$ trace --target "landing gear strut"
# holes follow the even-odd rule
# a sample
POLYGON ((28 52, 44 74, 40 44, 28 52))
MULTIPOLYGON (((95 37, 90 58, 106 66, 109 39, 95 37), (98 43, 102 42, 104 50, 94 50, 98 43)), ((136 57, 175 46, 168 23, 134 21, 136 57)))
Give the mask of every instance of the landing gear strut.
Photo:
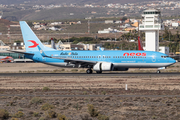
POLYGON ((92 74, 92 70, 91 69, 87 69, 86 72, 88 74, 92 74))
POLYGON ((157 70, 158 75, 160 72, 161 74, 160 70, 157 70))

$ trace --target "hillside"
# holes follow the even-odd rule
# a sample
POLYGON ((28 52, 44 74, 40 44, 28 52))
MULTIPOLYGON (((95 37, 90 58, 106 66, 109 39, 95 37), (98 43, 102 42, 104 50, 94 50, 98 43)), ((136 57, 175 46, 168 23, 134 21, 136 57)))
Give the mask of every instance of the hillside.
POLYGON ((34 10, 23 10, 25 11, 18 10, 11 12, 4 12, 3 18, 6 19, 13 21, 26 20, 54 20, 71 19, 83 19, 83 18, 91 16, 96 17, 107 16, 109 15, 106 15, 108 9, 102 8, 81 8, 65 7, 61 7, 63 8, 48 9, 42 10, 38 12, 37 12, 34 10), (91 12, 96 12, 96 14, 92 14, 91 12), (73 13, 73 15, 69 15, 72 13, 73 13))
MULTIPOLYGON (((26 1, 26 3, 34 5, 37 4, 42 5, 42 4, 46 5, 55 4, 72 4, 70 3, 75 4, 86 4, 91 3, 92 5, 92 3, 104 5, 110 3, 118 3, 122 4, 129 3, 134 3, 139 2, 150 1, 152 0, 110 0, 112 1, 106 0, 32 0, 27 2, 26 0, 4 0, 0 0, 0 3, 3 4, 9 4, 7 5, 14 4, 21 4, 25 2, 26 1)), ((173 1, 177 1, 179 0, 175 0, 173 1)))

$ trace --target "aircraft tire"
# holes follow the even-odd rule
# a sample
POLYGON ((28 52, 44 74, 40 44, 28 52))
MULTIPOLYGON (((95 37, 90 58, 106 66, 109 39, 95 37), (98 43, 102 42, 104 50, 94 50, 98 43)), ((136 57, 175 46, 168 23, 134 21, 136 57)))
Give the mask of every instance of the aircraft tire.
POLYGON ((92 74, 92 70, 91 69, 87 69, 86 72, 88 74, 92 74))
POLYGON ((160 72, 161 74, 160 70, 157 70, 158 75, 160 72))

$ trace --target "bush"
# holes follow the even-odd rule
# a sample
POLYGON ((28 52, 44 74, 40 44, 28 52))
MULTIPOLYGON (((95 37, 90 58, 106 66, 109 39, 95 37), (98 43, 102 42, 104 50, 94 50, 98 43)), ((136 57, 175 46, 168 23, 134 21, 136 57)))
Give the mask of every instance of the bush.
POLYGON ((47 114, 48 112, 48 117, 51 118, 56 118, 56 112, 52 111, 53 110, 48 110, 47 114))
POLYGON ((39 113, 38 112, 34 112, 33 115, 35 117, 39 117, 39 113))
POLYGON ((17 118, 11 118, 11 120, 20 120, 17 118))
POLYGON ((20 118, 24 116, 24 113, 20 111, 17 111, 19 112, 15 114, 14 117, 20 118))
POLYGON ((38 104, 43 102, 43 100, 41 98, 37 97, 33 97, 30 102, 32 104, 38 104))
POLYGON ((40 118, 38 119, 40 120, 44 120, 46 119, 42 117, 40 118))
POLYGON ((45 110, 53 109, 54 107, 55 106, 48 103, 46 103, 42 105, 41 110, 47 111, 45 110))
POLYGON ((68 120, 66 116, 61 114, 58 114, 58 115, 57 119, 60 120, 68 120))
POLYGON ((46 92, 50 90, 51 89, 47 87, 43 87, 43 89, 42 90, 46 92))
POLYGON ((9 118, 9 114, 7 110, 1 109, 0 110, 0 119, 5 119, 9 118))
POLYGON ((70 71, 75 72, 79 71, 77 70, 79 69, 73 69, 70 71))
POLYGON ((92 104, 88 104, 88 111, 91 116, 91 117, 95 117, 98 116, 99 112, 96 110, 92 104))
POLYGON ((100 120, 109 120, 109 117, 104 115, 98 114, 98 115, 97 119, 100 120))

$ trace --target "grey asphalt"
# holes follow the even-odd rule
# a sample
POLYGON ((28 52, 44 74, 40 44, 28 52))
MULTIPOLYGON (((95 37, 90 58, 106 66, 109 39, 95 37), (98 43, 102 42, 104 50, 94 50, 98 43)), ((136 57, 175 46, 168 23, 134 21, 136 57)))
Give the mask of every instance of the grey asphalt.
POLYGON ((88 76, 86 77, 91 76, 150 76, 163 77, 167 77, 180 76, 180 73, 178 72, 171 73, 169 72, 166 72, 158 74, 156 73, 104 73, 100 74, 92 73, 94 74, 78 73, 0 73, 1 78, 3 76, 12 76, 10 77, 14 76, 18 77, 19 76, 31 76, 35 77, 48 76, 69 76, 67 77, 76 76, 88 76))

